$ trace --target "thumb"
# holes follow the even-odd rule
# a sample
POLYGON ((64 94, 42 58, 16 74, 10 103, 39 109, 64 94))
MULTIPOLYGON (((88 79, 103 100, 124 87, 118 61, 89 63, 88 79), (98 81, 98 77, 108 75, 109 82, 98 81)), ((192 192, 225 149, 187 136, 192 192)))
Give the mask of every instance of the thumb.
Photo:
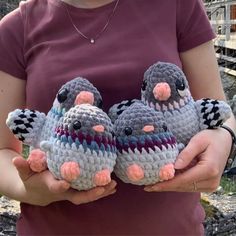
POLYGON ((25 181, 35 173, 30 169, 29 163, 23 158, 24 157, 18 156, 16 157, 12 160, 12 161, 18 172, 20 177, 23 180, 21 181, 25 181))
POLYGON ((186 147, 182 150, 178 156, 176 161, 174 165, 175 169, 183 169, 189 165, 193 160, 195 158, 200 154, 206 150, 206 143, 204 140, 197 136, 196 136, 192 138, 186 147))

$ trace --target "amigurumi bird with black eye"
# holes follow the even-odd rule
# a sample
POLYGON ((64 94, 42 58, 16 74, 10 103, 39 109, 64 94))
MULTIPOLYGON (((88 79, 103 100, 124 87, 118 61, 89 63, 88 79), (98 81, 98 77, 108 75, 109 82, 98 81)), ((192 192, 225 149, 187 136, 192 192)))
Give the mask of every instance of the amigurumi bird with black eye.
MULTIPOLYGON (((182 143, 186 145, 192 137, 200 131, 206 129, 210 129, 217 128, 229 118, 231 114, 231 107, 224 101, 205 98, 194 101, 194 100, 190 92, 187 80, 182 70, 177 66, 171 63, 162 62, 158 62, 149 67, 144 74, 144 77, 141 92, 141 99, 144 104, 160 112, 162 112, 167 123, 168 128, 172 131, 178 142, 182 143)), ((131 105, 139 100, 135 99, 130 100, 126 100, 113 105, 110 109, 108 113, 113 122, 117 119, 119 115, 131 105)))
POLYGON ((100 107, 102 106, 102 98, 98 90, 86 79, 81 77, 78 77, 72 80, 71 80, 63 85, 58 92, 54 100, 53 105, 47 115, 41 112, 33 110, 27 109, 17 109, 9 113, 6 123, 9 128, 17 138, 25 144, 30 146, 32 150, 28 158, 28 161, 32 170, 37 172, 41 172, 42 170, 46 169, 45 163, 45 159, 36 148, 38 148, 41 141, 45 141, 51 139, 54 133, 56 127, 59 121, 68 110, 73 106, 76 101, 77 104, 88 103, 100 107))
POLYGON ((149 67, 144 74, 144 78, 141 91, 141 100, 147 105, 163 113, 169 129, 171 130, 176 137, 178 142, 180 142, 186 145, 192 137, 200 131, 206 129, 210 129, 218 127, 230 117, 231 113, 231 108, 226 102, 212 99, 205 98, 195 101, 191 95, 186 77, 181 69, 177 66, 171 63, 162 62, 158 62, 149 67))
POLYGON ((117 176, 124 182, 139 185, 147 185, 156 183, 160 181, 168 180, 173 178, 175 173, 174 164, 175 161, 179 152, 179 148, 183 145, 177 143, 175 137, 168 129, 162 113, 156 111, 140 102, 136 102, 125 109, 116 119, 114 125, 117 147, 117 159, 114 171, 117 176))
POLYGON ((72 188, 79 190, 86 190, 98 186, 103 186, 107 184, 111 181, 111 173, 115 164, 117 155, 116 150, 115 139, 113 131, 113 126, 110 119, 105 112, 98 108, 89 104, 81 104, 73 107, 67 112, 64 115, 60 123, 56 128, 55 135, 50 141, 42 141, 40 145, 41 148, 46 154, 47 165, 49 169, 57 179, 63 179, 69 182, 72 188))
POLYGON ((67 111, 76 103, 89 103, 96 106, 101 106, 102 102, 101 96, 99 92, 88 80, 81 77, 78 77, 64 84, 57 93, 53 103, 53 105, 47 115, 41 112, 27 109, 17 109, 9 113, 6 123, 9 128, 17 138, 23 142, 23 143, 35 148, 39 147, 39 143, 43 140, 49 140, 53 133, 58 122, 63 115, 67 111))

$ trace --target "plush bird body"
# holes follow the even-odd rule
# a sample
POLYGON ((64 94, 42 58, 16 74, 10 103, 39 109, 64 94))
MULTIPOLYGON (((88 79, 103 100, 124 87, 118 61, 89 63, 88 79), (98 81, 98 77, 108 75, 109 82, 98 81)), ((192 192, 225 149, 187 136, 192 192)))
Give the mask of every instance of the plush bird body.
POLYGON ((162 113, 158 112, 142 103, 137 102, 124 110, 115 121, 114 125, 117 147, 117 159, 114 172, 120 179, 127 183, 130 183, 138 185, 148 185, 173 178, 175 173, 174 167, 174 163, 179 152, 179 147, 173 134, 168 129, 162 113))
POLYGON ((105 112, 98 108, 89 104, 81 104, 71 108, 68 112, 66 112, 56 128, 55 135, 50 141, 42 141, 40 145, 41 150, 45 152, 47 163, 49 169, 57 179, 63 179, 71 183, 71 187, 78 190, 86 190, 98 186, 102 186, 108 184, 111 180, 110 174, 113 170, 115 163, 117 154, 116 153, 115 139, 113 133, 113 127, 110 119, 105 112))
POLYGON ((177 66, 171 63, 159 62, 149 67, 145 73, 141 91, 141 100, 147 105, 163 113, 169 128, 177 139, 177 141, 186 145, 195 134, 204 129, 210 129, 218 127, 231 116, 231 108, 226 102, 207 98, 198 100, 196 101, 192 98, 187 80, 182 70, 177 66))
POLYGON ((61 117, 63 117, 64 113, 70 109, 74 104, 77 99, 77 103, 90 103, 96 106, 101 106, 102 100, 100 93, 98 91, 88 80, 81 77, 77 77, 63 85, 58 92, 51 108, 47 115, 41 112, 33 110, 25 109, 17 109, 9 113, 6 123, 15 136, 25 144, 29 145, 33 148, 38 148, 41 141, 44 140, 49 140, 52 136, 57 125, 61 117))

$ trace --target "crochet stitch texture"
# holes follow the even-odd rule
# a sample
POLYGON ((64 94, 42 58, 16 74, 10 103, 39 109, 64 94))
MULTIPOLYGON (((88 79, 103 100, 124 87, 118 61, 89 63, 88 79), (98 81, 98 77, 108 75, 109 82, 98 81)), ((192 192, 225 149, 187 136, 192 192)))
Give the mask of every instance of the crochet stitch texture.
POLYGON ((203 129, 210 129, 218 127, 231 116, 231 108, 226 102, 207 98, 194 101, 190 92, 188 83, 186 77, 181 69, 177 66, 171 63, 162 62, 158 62, 149 67, 144 74, 144 77, 141 92, 141 100, 147 105, 158 111, 162 112, 169 128, 177 138, 177 141, 186 145, 193 136, 203 129), (166 92, 166 86, 170 91, 166 92))
POLYGON ((77 105, 64 114, 64 116, 60 123, 56 128, 54 138, 50 141, 45 141, 41 142, 41 149, 46 152, 48 168, 54 175, 58 179, 65 179, 63 176, 61 167, 66 163, 70 163, 72 162, 77 163, 80 171, 75 179, 71 181, 71 187, 80 190, 86 190, 99 185, 103 185, 107 184, 111 181, 110 176, 116 161, 116 150, 115 139, 113 133, 113 127, 110 119, 105 112, 98 108, 89 104, 83 104, 81 105, 77 105), (96 185, 96 174, 103 173, 106 171, 107 175, 102 175, 104 182, 96 185), (105 128, 97 131, 96 132, 98 125, 105 128))
POLYGON ((168 129, 162 113, 158 112, 151 108, 139 102, 137 102, 126 109, 117 119, 114 124, 114 129, 117 141, 118 154, 115 169, 115 174, 122 180, 127 183, 130 183, 138 185, 146 185, 153 184, 164 179, 159 176, 165 172, 165 178, 170 179, 174 177, 174 167, 173 165, 179 152, 176 140, 173 134, 168 129), (134 175, 140 175, 138 176, 132 176, 134 171, 134 175), (131 170, 133 165, 133 171, 131 170))
POLYGON ((86 79, 81 77, 78 77, 72 80, 71 80, 63 85, 58 92, 53 103, 53 105, 47 115, 41 112, 27 109, 17 109, 9 113, 6 123, 9 128, 19 140, 33 148, 38 148, 41 141, 44 140, 49 140, 52 136, 55 129, 61 117, 63 117, 64 113, 70 109, 74 104, 76 98, 81 92, 88 91, 94 96, 94 105, 100 107, 102 106, 102 98, 100 94, 96 88, 86 79))

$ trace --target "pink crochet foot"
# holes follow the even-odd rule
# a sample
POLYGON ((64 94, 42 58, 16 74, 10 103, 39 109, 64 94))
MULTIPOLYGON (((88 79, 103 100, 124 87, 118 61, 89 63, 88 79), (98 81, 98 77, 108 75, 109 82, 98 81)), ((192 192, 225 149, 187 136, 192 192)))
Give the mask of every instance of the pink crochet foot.
POLYGON ((34 149, 36 150, 32 150, 29 155, 27 161, 29 163, 31 170, 35 171, 33 172, 38 172, 38 173, 43 171, 47 169, 46 156, 45 152, 44 152, 39 149, 34 149))
POLYGON ((109 184, 111 180, 110 171, 107 169, 99 171, 95 174, 94 178, 94 182, 96 186, 103 186, 108 184, 108 182, 109 184))
POLYGON ((172 164, 168 164, 164 166, 160 169, 159 173, 159 177, 161 181, 168 180, 173 178, 175 173, 174 165, 172 164))
POLYGON ((136 164, 134 164, 132 165, 127 168, 127 172, 126 173, 129 179, 132 181, 136 182, 144 178, 144 172, 142 168, 138 165, 136 164))
POLYGON ((65 164, 64 162, 60 168, 60 172, 63 179, 69 182, 76 180, 79 177, 80 173, 80 169, 78 163, 74 162, 65 162, 65 164))

